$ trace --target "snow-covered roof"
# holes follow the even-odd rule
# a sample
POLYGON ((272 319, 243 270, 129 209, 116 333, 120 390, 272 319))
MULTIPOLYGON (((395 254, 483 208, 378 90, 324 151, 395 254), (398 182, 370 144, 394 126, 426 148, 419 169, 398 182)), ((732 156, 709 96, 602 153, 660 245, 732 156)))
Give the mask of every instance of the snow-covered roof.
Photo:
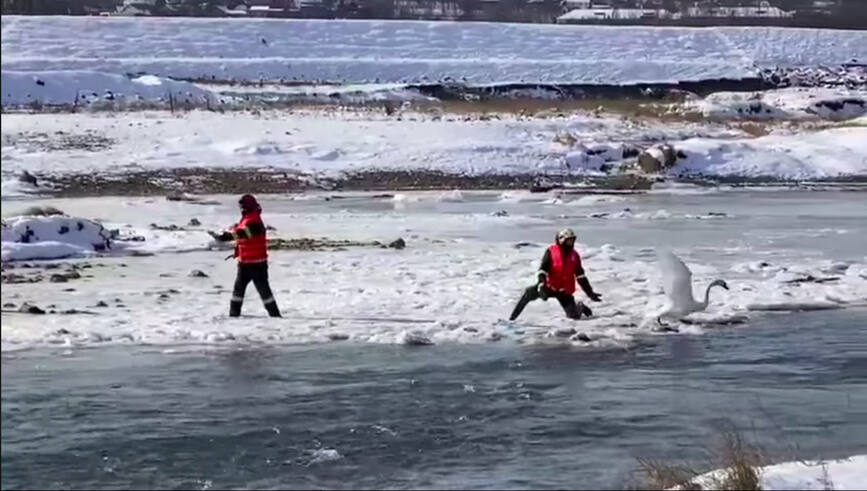
POLYGON ((282 12, 285 10, 281 8, 273 8, 269 6, 263 5, 254 5, 249 7, 249 12, 282 12))
POLYGON ((562 15, 557 18, 558 21, 563 20, 601 19, 605 19, 612 18, 613 12, 614 9, 574 9, 562 15))
POLYGON ((785 11, 777 7, 769 6, 763 7, 716 7, 712 9, 694 8, 687 9, 686 17, 734 17, 751 18, 756 17, 777 18, 794 17, 794 12, 785 11))
POLYGON ((560 21, 594 19, 637 19, 649 17, 665 17, 669 15, 666 10, 647 9, 622 9, 600 8, 592 8, 590 9, 574 9, 561 16, 556 20, 560 21))

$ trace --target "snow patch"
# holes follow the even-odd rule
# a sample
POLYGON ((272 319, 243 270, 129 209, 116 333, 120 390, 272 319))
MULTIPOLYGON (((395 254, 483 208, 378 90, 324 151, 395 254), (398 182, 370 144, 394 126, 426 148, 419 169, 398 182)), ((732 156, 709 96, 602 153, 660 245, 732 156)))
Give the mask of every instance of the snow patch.
POLYGON ((753 139, 722 140, 702 138, 696 138, 673 143, 674 147, 686 154, 686 159, 678 159, 677 165, 669 172, 676 174, 754 177, 771 177, 794 179, 825 178, 867 174, 867 128, 837 128, 817 132, 792 135, 770 135, 753 139))
POLYGON ((111 104, 130 105, 138 103, 157 103, 168 107, 170 96, 179 104, 186 102, 202 104, 215 100, 214 94, 191 84, 150 75, 133 78, 118 74, 81 70, 50 71, 50 70, 24 72, 8 70, 4 67, 2 71, 2 106, 74 105, 111 104))
POLYGON ((681 107, 686 111, 697 110, 707 117, 726 119, 798 119, 814 117, 829 120, 846 120, 856 118, 867 114, 867 90, 851 90, 843 88, 788 88, 754 93, 734 92, 722 92, 711 94, 703 100, 686 102, 681 107))
POLYGON ((111 243, 108 231, 100 224, 89 219, 61 216, 39 217, 22 216, 4 219, 2 226, 2 261, 42 259, 53 259, 87 255, 110 248, 111 243))
POLYGON ((10 261, 19 261, 49 259, 59 259, 77 257, 86 257, 94 254, 94 250, 72 244, 54 241, 50 241, 28 244, 3 241, 0 245, 2 252, 0 252, 0 258, 3 262, 10 261))
MULTIPOLYGON (((760 468, 760 485, 762 490, 823 490, 827 489, 842 490, 853 490, 864 489, 867 484, 867 455, 857 455, 845 459, 826 461, 789 462, 771 465, 760 468)), ((725 470, 716 470, 698 477, 694 481, 703 489, 713 489, 714 483, 724 475, 725 470)))

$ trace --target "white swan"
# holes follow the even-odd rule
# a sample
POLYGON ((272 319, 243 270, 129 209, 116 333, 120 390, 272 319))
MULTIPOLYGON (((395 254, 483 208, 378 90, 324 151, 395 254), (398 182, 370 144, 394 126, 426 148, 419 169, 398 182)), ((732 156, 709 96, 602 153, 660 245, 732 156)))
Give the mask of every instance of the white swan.
POLYGON ((728 290, 728 286, 725 281, 718 279, 709 284, 705 292, 704 300, 700 302, 694 299, 692 287, 692 274, 686 265, 675 255, 669 251, 660 251, 657 255, 663 278, 663 285, 667 300, 665 305, 655 316, 659 324, 664 325, 660 318, 665 317, 681 320, 680 319, 692 313, 706 310, 709 303, 709 296, 711 288, 718 286, 728 290))

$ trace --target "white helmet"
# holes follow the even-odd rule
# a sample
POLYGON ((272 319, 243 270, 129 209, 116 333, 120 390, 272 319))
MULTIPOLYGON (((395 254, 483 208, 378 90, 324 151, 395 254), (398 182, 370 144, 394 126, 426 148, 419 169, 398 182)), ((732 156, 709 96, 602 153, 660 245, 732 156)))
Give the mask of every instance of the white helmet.
POLYGON ((565 228, 560 230, 557 234, 556 239, 557 243, 560 244, 568 239, 576 239, 576 235, 572 229, 568 228, 565 228))

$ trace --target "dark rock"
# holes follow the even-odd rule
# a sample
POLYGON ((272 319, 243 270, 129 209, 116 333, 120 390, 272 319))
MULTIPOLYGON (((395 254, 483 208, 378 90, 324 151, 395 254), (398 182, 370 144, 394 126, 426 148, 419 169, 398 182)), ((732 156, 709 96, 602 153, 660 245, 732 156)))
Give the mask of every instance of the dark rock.
POLYGON ((25 209, 22 213, 22 215, 33 216, 50 216, 65 215, 64 212, 54 207, 48 206, 32 206, 25 209))
POLYGON ((3 303, 3 308, 15 308, 16 306, 16 304, 14 303, 8 302, 4 304, 3 303))
POLYGON ((526 247, 537 247, 537 244, 529 242, 519 242, 514 245, 515 249, 520 249, 526 247))
POLYGON ((573 338, 576 340, 584 342, 590 342, 591 338, 587 335, 584 333, 579 333, 573 338))
POLYGON ((188 222, 188 226, 200 226, 201 224, 201 223, 197 218, 193 218, 188 222))
POLYGON ((537 185, 530 187, 529 191, 532 193, 545 193, 551 191, 551 190, 559 188, 559 186, 551 185, 537 185))
POLYGON ((41 281, 42 277, 38 275, 27 276, 14 273, 3 273, 0 277, 0 282, 8 284, 35 283, 41 281))
POLYGON ((841 278, 837 277, 833 277, 817 278, 811 275, 807 275, 807 276, 790 280, 785 281, 782 283, 790 284, 813 283, 818 283, 818 284, 837 281, 841 278))
POLYGON ((100 300, 102 301, 97 302, 95 306, 96 307, 103 308, 108 307, 108 304, 104 301, 100 300))
POLYGON ((184 201, 189 202, 198 201, 199 197, 191 196, 181 192, 172 192, 166 196, 166 200, 171 201, 184 201))
POLYGON ((640 150, 638 148, 629 146, 629 147, 624 148, 623 153, 623 157, 624 159, 628 158, 632 158, 636 157, 640 154, 640 150))
POLYGON ((499 210, 497 211, 492 213, 491 215, 497 217, 508 217, 509 215, 509 213, 507 211, 503 210, 499 210))
POLYGON ((73 309, 69 309, 61 311, 58 313, 65 315, 76 315, 80 314, 89 315, 96 315, 96 313, 91 311, 83 310, 72 308, 73 309))
POLYGON ((155 223, 151 223, 150 228, 155 230, 172 231, 178 231, 182 230, 182 228, 178 226, 173 224, 167 225, 159 225, 155 223))
POLYGON ((67 282, 68 280, 67 276, 63 274, 52 274, 49 279, 50 282, 54 283, 58 283, 67 282))
POLYGON ((188 276, 190 277, 199 278, 208 278, 209 276, 205 273, 202 271, 198 269, 193 269, 193 270, 189 272, 188 276))
POLYGON ((27 171, 25 169, 19 177, 19 181, 30 184, 34 186, 38 186, 38 182, 37 178, 27 171))
POLYGON ((35 314, 40 315, 46 313, 45 311, 37 306, 30 304, 26 302, 19 307, 18 312, 30 314, 35 314))
POLYGON ((64 328, 61 328, 54 332, 59 335, 68 335, 72 333, 68 330, 64 328))
POLYGON ((406 243, 402 238, 398 238, 398 239, 388 244, 388 248, 399 249, 397 250, 403 249, 406 247, 406 243))

